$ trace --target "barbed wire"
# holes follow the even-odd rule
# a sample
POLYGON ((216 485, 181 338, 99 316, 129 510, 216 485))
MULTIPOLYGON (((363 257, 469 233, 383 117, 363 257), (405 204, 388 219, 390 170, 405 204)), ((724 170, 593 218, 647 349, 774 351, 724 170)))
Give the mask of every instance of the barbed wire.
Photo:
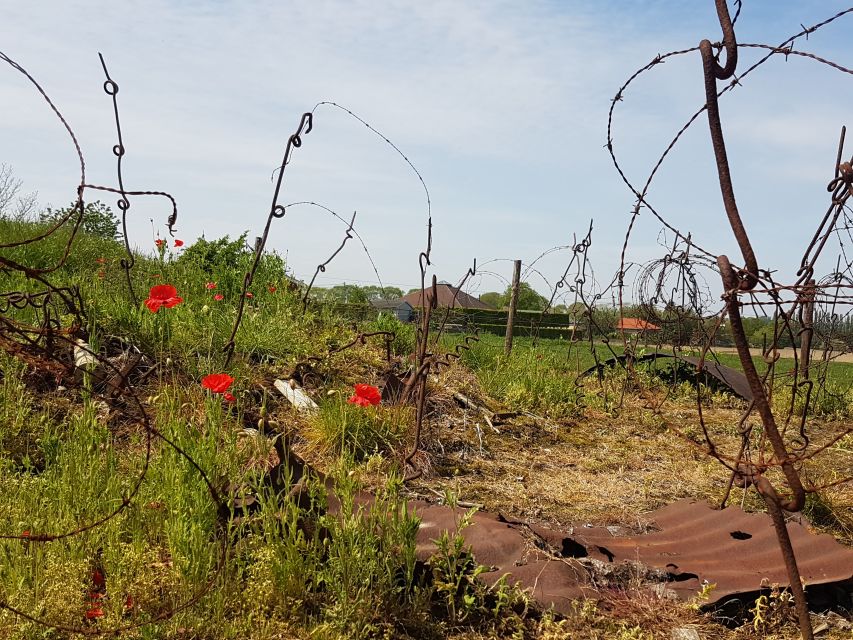
MULTIPOLYGON (((820 445, 809 434, 809 418, 815 398, 826 385, 825 368, 815 381, 811 355, 813 347, 816 305, 828 304, 834 313, 837 306, 853 299, 841 290, 847 284, 837 276, 841 260, 836 260, 836 274, 815 280, 815 264, 833 234, 844 252, 844 241, 836 224, 846 213, 847 200, 853 192, 853 162, 843 162, 844 128, 841 134, 833 177, 827 186, 832 199, 801 259, 796 281, 791 285, 779 284, 769 269, 761 269, 735 200, 718 104, 718 100, 774 55, 795 55, 849 74, 848 68, 808 52, 793 52, 793 42, 853 11, 849 8, 788 38, 780 45, 738 44, 733 27, 742 5, 731 20, 726 0, 714 0, 723 37, 722 42, 701 41, 700 46, 659 55, 628 78, 613 98, 607 120, 607 147, 617 173, 636 198, 622 246, 619 280, 619 308, 623 310, 624 267, 634 224, 644 206, 675 238, 665 258, 650 262, 639 272, 636 285, 642 308, 658 322, 672 320, 676 326, 683 326, 689 316, 700 330, 704 344, 699 370, 726 318, 752 398, 739 423, 740 445, 736 456, 725 452, 704 419, 702 387, 697 387, 697 411, 703 439, 698 444, 676 425, 667 425, 679 436, 696 444, 731 471, 725 501, 732 486, 756 488, 772 517, 789 579, 803 638, 814 637, 795 556, 785 525, 783 511, 795 512, 803 509, 806 492, 816 490, 803 484, 799 469, 806 462, 851 431, 847 428, 820 445), (618 162, 613 145, 613 113, 633 80, 672 57, 697 51, 701 52, 706 101, 686 122, 664 148, 641 188, 635 187, 618 162), (715 255, 695 242, 691 236, 667 221, 647 200, 648 191, 665 159, 704 110, 707 115, 720 190, 728 221, 741 252, 742 266, 735 268, 726 255, 715 255), (773 309, 773 335, 766 334, 762 352, 768 369, 760 376, 753 361, 742 318, 742 307, 773 309), (775 384, 778 346, 784 338, 793 345, 800 343, 800 354, 794 349, 793 366, 786 382, 790 395, 781 420, 770 401, 775 384), (700 288, 697 272, 699 266, 718 271, 723 283, 723 310, 708 317, 717 319, 709 332, 704 327, 709 298, 707 285, 700 288), (737 76, 739 49, 749 47, 768 52, 737 76), (787 493, 781 496, 766 475, 771 468, 781 471, 787 493), (757 439, 749 417, 757 412, 762 427, 757 439), (798 399, 804 403, 800 417, 795 420, 798 399), (718 61, 725 51, 725 65, 718 61), (717 82, 729 81, 720 89, 717 82)), ((824 348, 824 364, 832 347, 828 344, 824 348)), ((845 254, 845 270, 850 270, 845 254)))

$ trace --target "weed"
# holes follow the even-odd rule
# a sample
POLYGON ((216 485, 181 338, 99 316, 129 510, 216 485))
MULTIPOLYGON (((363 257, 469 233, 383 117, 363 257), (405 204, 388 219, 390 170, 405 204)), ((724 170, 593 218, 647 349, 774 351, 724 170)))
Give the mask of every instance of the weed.
POLYGON ((793 597, 788 589, 780 589, 779 585, 774 583, 770 587, 769 593, 759 595, 749 610, 752 615, 752 628, 757 633, 766 633, 770 631, 777 630, 785 624, 796 619, 795 607, 793 597))
POLYGON ((412 421, 412 412, 409 407, 389 406, 372 406, 364 407, 346 402, 343 394, 334 394, 322 401, 319 411, 312 417, 307 433, 312 445, 322 451, 351 454, 356 460, 362 460, 377 452, 385 452, 393 450, 407 430, 412 421))

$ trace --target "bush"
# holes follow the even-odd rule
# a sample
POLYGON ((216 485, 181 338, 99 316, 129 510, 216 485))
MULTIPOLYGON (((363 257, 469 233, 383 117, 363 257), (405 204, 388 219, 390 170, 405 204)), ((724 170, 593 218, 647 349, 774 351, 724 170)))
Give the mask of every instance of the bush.
MULTIPOLYGON (((81 226, 83 232, 100 238, 113 240, 119 239, 123 236, 119 231, 120 221, 109 206, 97 201, 85 204, 81 226)), ((56 210, 49 207, 39 215, 39 221, 51 225, 56 223, 70 215, 68 222, 69 228, 76 221, 77 211, 77 204, 73 202, 67 207, 56 210)))
POLYGON ((416 344, 416 331, 414 325, 401 322, 396 316, 384 312, 379 314, 378 318, 368 326, 368 331, 386 331, 394 333, 395 337, 392 343, 392 354, 399 356, 403 356, 414 353, 416 344))
MULTIPOLYGON (((255 258, 255 252, 246 242, 248 232, 245 232, 232 241, 228 235, 215 240, 208 240, 202 236, 183 251, 176 261, 179 266, 194 266, 211 279, 216 281, 225 294, 241 291, 245 275, 251 268, 255 258)), ((264 252, 254 277, 253 287, 282 286, 287 278, 284 259, 275 252, 264 252)))

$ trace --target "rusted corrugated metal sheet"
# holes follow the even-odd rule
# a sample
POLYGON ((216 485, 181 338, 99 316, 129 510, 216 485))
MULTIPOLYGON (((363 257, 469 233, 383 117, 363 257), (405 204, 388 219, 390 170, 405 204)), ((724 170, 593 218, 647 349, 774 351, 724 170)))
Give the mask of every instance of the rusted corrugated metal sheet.
MULTIPOLYGON (((736 394, 749 402, 754 398, 745 374, 741 371, 721 364, 709 358, 704 361, 702 370, 730 388, 736 394)), ((635 362, 644 362, 670 358, 690 364, 698 369, 701 360, 697 357, 676 355, 668 353, 650 353, 633 357, 635 362)), ((620 355, 609 358, 581 373, 579 377, 590 375, 600 368, 614 366, 618 362, 626 360, 624 355, 620 355)))
MULTIPOLYGON (((736 594, 754 592, 769 584, 787 585, 787 575, 770 518, 766 514, 747 513, 736 507, 716 511, 704 503, 682 500, 647 515, 656 531, 638 536, 613 536, 609 528, 571 527, 564 531, 529 525, 486 513, 477 513, 462 534, 478 562, 494 569, 482 577, 493 582, 506 573, 531 591, 531 595, 544 606, 553 606, 557 611, 569 613, 572 599, 596 593, 591 578, 602 567, 639 562, 656 571, 653 579, 666 582, 666 586, 684 599, 692 598, 701 588, 703 580, 717 584, 707 604, 713 604, 736 594), (601 561, 594 567, 590 567, 589 559, 601 561)), ((844 582, 853 580, 853 549, 842 546, 829 535, 813 535, 799 523, 789 523, 788 528, 802 576, 807 586, 844 582)), ((418 557, 426 562, 438 549, 434 542, 444 530, 455 532, 464 511, 415 501, 411 505, 422 520, 418 540, 418 557)))
MULTIPOLYGON (((477 562, 492 569, 480 575, 482 579, 491 585, 507 573, 511 574, 511 582, 518 582, 530 591, 532 597, 546 607, 553 606, 556 611, 566 614, 571 613, 571 601, 593 592, 586 569, 576 560, 559 558, 535 545, 535 536, 527 532, 524 524, 512 522, 488 513, 480 512, 473 515, 470 525, 461 531, 477 562)), ((421 519, 421 525, 417 535, 417 554, 419 561, 428 562, 439 550, 435 542, 443 531, 449 531, 451 536, 455 534, 458 524, 466 510, 456 509, 420 502, 409 503, 421 519)))
MULTIPOLYGON (((721 382, 729 387, 739 396, 750 402, 753 398, 753 394, 748 381, 745 375, 742 371, 721 364, 710 359, 706 359, 703 364, 702 370, 706 372, 721 382)), ((699 357, 683 356, 677 358, 698 368, 700 364, 699 357)))

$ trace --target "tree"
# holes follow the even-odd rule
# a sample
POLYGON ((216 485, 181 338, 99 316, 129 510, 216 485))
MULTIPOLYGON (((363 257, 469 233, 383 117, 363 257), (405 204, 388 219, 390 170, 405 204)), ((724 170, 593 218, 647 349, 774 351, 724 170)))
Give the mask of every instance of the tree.
POLYGON ((661 326, 661 331, 658 337, 661 342, 675 346, 682 346, 689 345, 694 338, 698 338, 700 333, 700 318, 694 310, 668 302, 663 311, 657 318, 651 316, 651 322, 657 321, 661 326))
POLYGON ((210 276, 223 267, 237 267, 242 270, 250 266, 249 258, 253 259, 254 255, 246 241, 249 232, 245 232, 233 240, 228 235, 214 240, 208 240, 202 237, 184 250, 178 258, 178 263, 193 263, 210 276))
POLYGON ((393 300, 402 297, 403 295, 402 289, 390 286, 381 287, 376 285, 370 285, 361 287, 361 289, 369 301, 376 300, 393 300))
MULTIPOLYGON (((86 203, 83 212, 83 217, 81 227, 85 233, 102 238, 115 240, 120 238, 119 227, 120 222, 109 206, 97 201, 86 203)), ((39 220, 44 223, 54 224, 68 217, 69 224, 73 224, 76 218, 78 208, 76 202, 72 202, 68 207, 56 210, 49 207, 39 214, 39 220)))
MULTIPOLYGON (((517 309, 522 310, 529 310, 540 311, 544 310, 548 303, 548 300, 535 291, 527 282, 519 282, 518 303, 517 309)), ((502 307, 508 307, 511 299, 512 287, 508 286, 502 297, 502 307)))
POLYGON ((590 317, 590 327, 594 335, 599 336, 607 336, 616 331, 619 317, 619 311, 616 307, 602 306, 596 306, 591 310, 590 317))
POLYGON ((493 307, 499 310, 503 305, 503 295, 498 292, 488 292, 479 296, 480 301, 493 307))
POLYGON ((29 216, 35 210, 37 199, 37 193, 21 194, 22 181, 14 177, 11 167, 5 164, 0 164, 0 218, 12 218, 20 220, 29 216))
POLYGON ((326 289, 325 296, 327 299, 348 304, 367 304, 369 300, 367 295, 362 288, 356 285, 343 284, 333 286, 326 289))

